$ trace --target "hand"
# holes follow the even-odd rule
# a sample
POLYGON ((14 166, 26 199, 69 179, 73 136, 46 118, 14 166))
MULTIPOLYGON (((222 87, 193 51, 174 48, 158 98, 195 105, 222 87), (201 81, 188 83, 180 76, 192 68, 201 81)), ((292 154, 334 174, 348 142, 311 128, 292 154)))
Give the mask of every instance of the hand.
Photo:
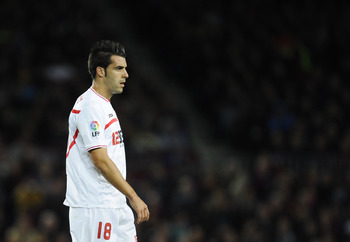
POLYGON ((130 204, 137 214, 137 223, 139 224, 145 221, 148 221, 150 216, 150 213, 146 204, 137 196, 134 198, 129 199, 130 204))

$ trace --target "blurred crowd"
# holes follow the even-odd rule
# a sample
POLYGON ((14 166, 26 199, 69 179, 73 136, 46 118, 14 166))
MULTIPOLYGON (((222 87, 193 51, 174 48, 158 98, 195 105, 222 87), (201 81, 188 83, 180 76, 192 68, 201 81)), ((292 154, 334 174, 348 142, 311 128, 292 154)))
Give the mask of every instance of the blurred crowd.
POLYGON ((135 36, 161 60, 158 68, 168 70, 169 80, 158 80, 134 65, 138 56, 128 56, 128 69, 130 76, 124 94, 112 97, 112 103, 120 119, 125 138, 129 181, 150 207, 151 218, 148 223, 137 225, 139 241, 162 242, 334 242, 350 240, 350 183, 349 168, 350 134, 348 108, 350 101, 350 91, 347 79, 350 68, 350 30, 349 3, 306 1, 300 4, 289 1, 182 1, 167 2, 148 0, 138 4, 88 1, 28 1, 14 0, 1 2, 0 14, 8 26, 0 29, 0 72, 3 78, 0 93, 1 126, 0 139, 0 242, 69 242, 68 209, 62 205, 65 192, 65 156, 68 129, 67 120, 75 99, 92 84, 86 67, 89 48, 95 40, 113 38, 123 42, 128 52, 128 43, 125 33, 111 30, 113 15, 106 16, 106 10, 117 9, 125 14, 135 36), (224 144, 233 152, 205 163, 196 143, 186 115, 176 96, 165 83, 175 79, 177 87, 184 90, 201 115, 197 118, 205 124, 214 150, 217 143, 224 144))
MULTIPOLYGON (((213 124, 212 132, 222 139, 222 133, 236 147, 249 150, 253 149, 286 150, 298 152, 313 151, 327 151, 342 152, 349 148, 349 116, 346 109, 350 101, 348 78, 350 61, 348 41, 350 37, 348 12, 350 7, 348 3, 340 4, 329 1, 321 3, 314 1, 307 1, 297 4, 292 1, 250 1, 219 1, 215 4, 209 1, 174 1, 170 3, 149 0, 145 5, 153 4, 149 9, 157 9, 156 14, 152 13, 148 17, 154 17, 154 25, 158 19, 162 19, 162 27, 169 30, 162 38, 165 48, 176 57, 176 61, 182 63, 181 70, 172 62, 173 72, 182 70, 181 84, 191 89, 191 94, 213 124)), ((146 25, 153 26, 146 21, 146 25)), ((152 31, 152 27, 145 30, 152 31)))

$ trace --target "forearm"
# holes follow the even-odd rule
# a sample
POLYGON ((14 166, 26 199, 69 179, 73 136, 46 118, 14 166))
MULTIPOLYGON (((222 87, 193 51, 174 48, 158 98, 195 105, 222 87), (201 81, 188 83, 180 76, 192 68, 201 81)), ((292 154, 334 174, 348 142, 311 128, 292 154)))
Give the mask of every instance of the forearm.
POLYGON ((108 182, 110 183, 123 194, 129 199, 133 199, 137 195, 135 191, 123 177, 116 165, 114 164, 112 160, 107 161, 103 162, 103 164, 98 167, 97 167, 108 182))
POLYGON ((140 223, 144 221, 148 221, 149 217, 149 211, 147 206, 138 196, 134 190, 123 177, 117 166, 114 163, 109 157, 105 148, 101 148, 90 151, 90 155, 95 166, 101 173, 105 178, 111 184, 128 198, 132 207, 136 211, 138 218, 137 222, 140 223))
POLYGON ((107 154, 107 150, 102 148, 101 149, 91 150, 90 154, 92 161, 95 166, 101 173, 110 184, 111 184, 129 199, 133 199, 137 195, 135 191, 134 190, 123 177, 119 169, 109 157, 107 154))
POLYGON ((134 190, 127 182, 122 176, 119 170, 111 160, 110 162, 106 162, 106 165, 101 167, 100 170, 103 175, 106 179, 108 181, 128 198, 132 207, 133 207, 137 214, 138 218, 137 222, 140 223, 144 221, 148 221, 149 217, 149 212, 147 206, 138 196, 134 190))

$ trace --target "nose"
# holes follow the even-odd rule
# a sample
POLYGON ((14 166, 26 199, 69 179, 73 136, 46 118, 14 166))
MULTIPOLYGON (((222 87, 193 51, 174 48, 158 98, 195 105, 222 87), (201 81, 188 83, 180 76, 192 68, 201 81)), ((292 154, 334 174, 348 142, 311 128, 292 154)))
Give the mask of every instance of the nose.
POLYGON ((125 69, 124 76, 126 78, 130 77, 129 76, 127 71, 125 69))

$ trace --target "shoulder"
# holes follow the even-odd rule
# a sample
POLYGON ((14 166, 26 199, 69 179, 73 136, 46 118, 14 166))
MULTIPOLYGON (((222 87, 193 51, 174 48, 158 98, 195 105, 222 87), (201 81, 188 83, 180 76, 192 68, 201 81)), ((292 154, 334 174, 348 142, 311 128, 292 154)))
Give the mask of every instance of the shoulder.
POLYGON ((105 106, 109 104, 109 101, 106 99, 104 100, 100 97, 98 95, 92 88, 90 88, 80 96, 76 101, 75 106, 79 107, 81 111, 82 110, 85 110, 90 111, 88 110, 95 111, 99 111, 103 110, 105 106))
POLYGON ((79 108, 80 112, 80 117, 86 117, 88 118, 92 116, 102 121, 103 120, 107 117, 110 112, 111 105, 109 101, 109 100, 106 99, 97 94, 92 88, 90 88, 83 94, 78 98, 76 104, 78 110, 79 108))

